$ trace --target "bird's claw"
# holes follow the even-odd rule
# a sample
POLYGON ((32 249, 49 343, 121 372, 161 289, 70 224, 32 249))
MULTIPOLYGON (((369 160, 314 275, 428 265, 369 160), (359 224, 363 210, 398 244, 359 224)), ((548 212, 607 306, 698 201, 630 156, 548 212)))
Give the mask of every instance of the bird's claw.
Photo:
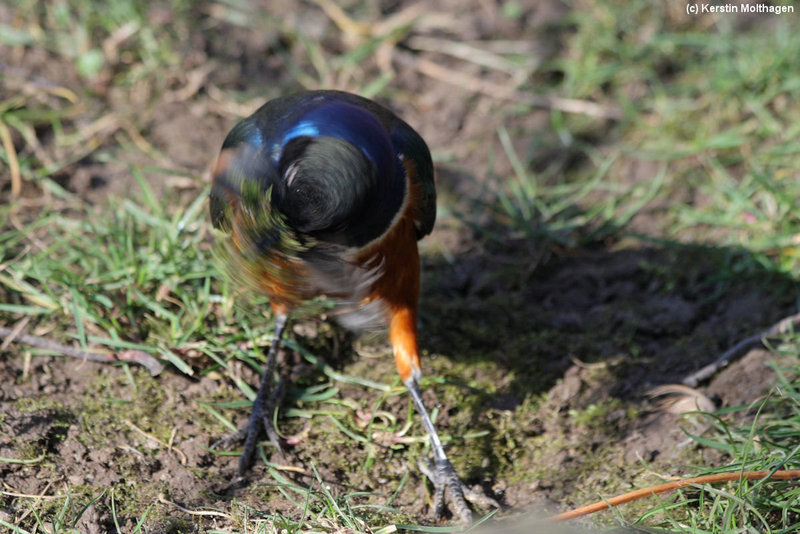
POLYGON ((281 379, 274 391, 272 391, 265 405, 259 405, 258 401, 254 404, 252 414, 245 425, 237 431, 214 442, 211 447, 215 449, 229 450, 236 444, 244 443, 244 449, 239 461, 237 472, 237 478, 242 478, 252 464, 259 435, 263 429, 265 433, 281 458, 285 456, 281 443, 281 439, 272 422, 272 414, 283 393, 283 380, 281 379))
POLYGON ((472 520, 472 513, 467 502, 480 506, 500 508, 500 504, 494 499, 485 495, 482 491, 475 490, 467 486, 461 481, 451 463, 446 459, 439 459, 434 462, 430 460, 420 461, 419 468, 428 478, 434 487, 433 513, 435 518, 440 518, 444 510, 446 489, 453 507, 453 511, 463 524, 470 524, 472 520))

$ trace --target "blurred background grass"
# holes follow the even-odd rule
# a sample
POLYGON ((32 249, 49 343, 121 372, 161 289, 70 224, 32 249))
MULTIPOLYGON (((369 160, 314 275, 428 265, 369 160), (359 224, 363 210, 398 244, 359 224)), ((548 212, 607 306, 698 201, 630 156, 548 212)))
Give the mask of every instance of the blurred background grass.
MULTIPOLYGON (((689 16, 683 3, 554 1, 334 2, 241 2, 25 1, 0 6, 0 222, 0 324, 82 347, 143 350, 170 362, 178 373, 223 384, 192 407, 206 436, 219 435, 253 394, 243 368, 256 370, 272 330, 263 300, 251 298, 247 307, 234 305, 235 290, 216 276, 206 213, 208 169, 228 128, 270 98, 300 89, 333 88, 356 92, 388 104, 418 130, 431 146, 437 166, 440 200, 437 232, 422 244, 431 288, 479 251, 485 262, 507 266, 464 274, 484 315, 493 301, 479 298, 483 287, 498 294, 537 284, 536 269, 587 251, 657 248, 677 257, 674 264, 647 264, 662 293, 681 283, 684 246, 716 258, 705 298, 718 299, 742 284, 760 284, 779 300, 780 310, 754 317, 722 342, 751 334, 797 306, 796 279, 800 249, 800 123, 799 14, 689 16)), ((175 529, 380 531, 393 525, 426 522, 420 508, 394 501, 407 490, 400 470, 379 470, 394 454, 405 454, 406 462, 425 452, 423 431, 406 436, 406 404, 380 341, 355 345, 361 356, 380 355, 388 364, 372 372, 350 361, 341 371, 315 360, 351 342, 326 323, 314 324, 290 345, 323 370, 290 392, 285 417, 318 425, 318 441, 332 440, 343 447, 341 462, 354 491, 330 492, 317 474, 301 486, 272 469, 268 476, 281 495, 253 498, 284 502, 267 511, 229 501, 216 527, 200 516, 182 515, 156 498, 157 486, 92 488, 78 485, 54 503, 4 495, 4 523, 21 531, 74 529, 92 499, 122 521, 121 531, 175 529), (393 476, 393 491, 358 501, 359 484, 393 476), (383 419, 369 418, 369 433, 357 425, 359 409, 379 411, 386 402, 383 419), (385 450, 374 444, 373 430, 405 438, 385 450), (351 383, 377 388, 360 394, 347 389, 351 383)), ((535 469, 518 469, 529 436, 519 429, 543 407, 546 390, 560 373, 503 387, 510 378, 477 354, 494 333, 480 322, 467 324, 474 337, 448 338, 450 307, 429 301, 422 330, 434 333, 430 351, 446 356, 431 362, 428 382, 449 405, 466 404, 446 439, 476 444, 477 450, 458 449, 471 473, 490 454, 492 480, 559 480, 546 494, 561 505, 580 503, 628 486, 624 477, 610 483, 586 475, 604 462, 596 443, 577 450, 594 456, 561 479, 540 462, 535 469), (478 424, 474 415, 498 390, 521 399, 515 407, 478 424), (458 400, 457 381, 485 392, 458 400), (466 359, 442 363, 460 352, 466 359)), ((727 492, 704 490, 627 514, 624 519, 676 530, 797 529, 797 487, 742 484, 727 492)), ((786 446, 798 437, 797 342, 789 338, 779 348, 793 362, 755 420, 718 419, 721 438, 707 438, 728 456, 722 464, 698 469, 768 468, 798 464, 797 449, 786 446)), ((168 442, 176 407, 151 414, 158 387, 126 368, 124 387, 143 392, 118 408, 84 402, 79 416, 93 421, 84 438, 88 446, 110 439, 101 424, 150 413, 149 432, 168 442)), ((597 427, 612 421, 617 407, 632 415, 640 408, 623 398, 605 407, 593 403, 572 411, 572 424, 597 427)), ((540 329, 499 332, 517 340, 517 362, 559 333, 540 329)), ((4 345, 5 358, 30 361, 33 350, 4 345)), ((31 444, 30 459, 43 452, 31 444)), ((12 380, 31 381, 28 371, 12 380)))

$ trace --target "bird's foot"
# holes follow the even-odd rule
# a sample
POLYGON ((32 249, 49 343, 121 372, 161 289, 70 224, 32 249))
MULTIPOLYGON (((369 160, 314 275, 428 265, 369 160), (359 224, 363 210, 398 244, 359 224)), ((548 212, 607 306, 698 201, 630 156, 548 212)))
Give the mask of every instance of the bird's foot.
POLYGON ((444 509, 446 488, 453 508, 453 513, 465 524, 470 524, 472 520, 472 513, 467 502, 480 506, 500 508, 500 504, 495 500, 487 496, 481 491, 475 490, 467 486, 461 481, 451 463, 446 458, 433 461, 428 460, 419 462, 419 467, 432 483, 434 487, 433 513, 435 518, 440 518, 444 509))
POLYGON ((280 457, 284 457, 281 439, 273 424, 272 415, 282 395, 284 381, 281 379, 266 403, 254 402, 251 415, 246 425, 235 432, 214 442, 211 447, 217 449, 229 450, 235 445, 244 442, 244 448, 239 460, 237 471, 237 478, 242 478, 253 463, 257 444, 262 428, 280 457))

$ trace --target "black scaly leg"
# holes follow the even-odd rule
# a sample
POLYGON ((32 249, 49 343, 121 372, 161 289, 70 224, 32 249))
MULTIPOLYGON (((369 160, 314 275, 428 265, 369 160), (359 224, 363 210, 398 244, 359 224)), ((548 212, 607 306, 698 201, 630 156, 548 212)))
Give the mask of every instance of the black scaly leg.
MULTIPOLYGON (((276 320, 274 339, 269 351, 261 382, 246 429, 247 434, 242 455, 240 456, 237 473, 239 477, 243 476, 252 465, 257 442, 263 427, 271 442, 275 445, 279 452, 282 452, 279 437, 272 423, 272 410, 268 408, 274 408, 274 396, 272 392, 272 384, 278 351, 280 347, 282 335, 289 318, 285 315, 277 315, 276 320)), ((245 432, 244 427, 241 432, 245 432)))

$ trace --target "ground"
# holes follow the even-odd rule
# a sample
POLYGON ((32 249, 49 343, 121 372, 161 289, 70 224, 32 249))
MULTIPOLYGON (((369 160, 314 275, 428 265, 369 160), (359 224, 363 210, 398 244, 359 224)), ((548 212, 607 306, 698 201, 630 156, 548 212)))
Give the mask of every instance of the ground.
MULTIPOLYGON (((28 115, 4 115, 25 176, 19 198, 2 211, 4 229, 26 236, 2 239, 0 299, 0 326, 18 326, 61 342, 112 330, 97 321, 70 314, 26 317, 24 306, 37 305, 16 278, 16 261, 31 250, 46 251, 57 238, 36 220, 121 220, 131 202, 151 210, 186 209, 207 188, 209 168, 229 127, 269 98, 305 87, 339 88, 374 96, 394 109, 426 138, 436 162, 439 215, 435 232, 421 243, 423 278, 420 326, 426 397, 459 474, 502 502, 504 519, 533 510, 555 512, 693 471, 727 464, 734 454, 688 438, 716 430, 714 419, 668 414, 646 395, 655 386, 679 382, 743 338, 762 330, 797 309, 797 284, 784 254, 750 235, 769 236, 783 211, 749 226, 717 225, 720 175, 745 189, 752 171, 737 157, 753 148, 719 136, 662 149, 654 139, 632 137, 630 124, 685 133, 679 114, 690 107, 669 83, 694 83, 678 54, 669 55, 669 31, 688 35, 713 23, 764 36, 778 23, 750 17, 686 19, 682 9, 660 8, 663 23, 646 19, 628 44, 649 43, 658 50, 640 78, 588 83, 579 71, 603 60, 604 40, 580 29, 595 16, 600 34, 634 31, 616 20, 646 16, 612 2, 587 15, 584 2, 439 2, 435 10, 406 2, 345 4, 344 19, 335 5, 319 0, 283 12, 282 3, 268 1, 252 8, 231 3, 157 4, 143 10, 120 0, 113 9, 136 11, 128 24, 99 8, 101 22, 92 22, 91 2, 0 7, 3 111, 29 110, 28 115), (578 112, 560 100, 534 99, 554 87, 577 102, 578 112), (681 204, 703 215, 681 219, 681 204)), ((271 467, 260 460, 243 483, 231 485, 238 457, 212 450, 212 444, 249 415, 244 394, 260 380, 252 356, 269 345, 270 316, 263 301, 234 293, 213 271, 188 290, 213 294, 200 321, 230 335, 242 315, 262 330, 235 334, 213 352, 201 332, 162 344, 169 321, 146 307, 155 300, 168 310, 183 283, 179 269, 160 286, 139 293, 141 315, 110 312, 121 340, 164 348, 184 362, 154 377, 137 366, 106 365, 32 352, 21 344, 3 345, 0 363, 0 521, 26 530, 75 528, 81 532, 247 531, 248 521, 266 517, 271 527, 296 529, 330 503, 369 513, 361 522, 310 526, 318 530, 375 531, 388 524, 431 525, 429 489, 416 464, 427 452, 424 433, 395 374, 389 347, 380 335, 356 338, 309 309, 294 320, 280 366, 290 383, 277 426, 291 444, 284 459, 264 448, 271 467)), ((756 346, 699 389, 722 409, 759 404, 779 379, 773 365, 792 357, 756 346)), ((201 215, 193 244, 208 257, 213 236, 201 215)), ((764 119, 757 134, 769 146, 769 128, 786 131, 764 119)), ((753 414, 743 408, 728 414, 730 425, 753 414)), ((3 199, 11 199, 13 185, 0 174, 3 199)), ((766 103, 777 116, 785 104, 777 95, 766 103)), ((727 110, 712 98, 710 113, 717 119, 727 110)), ((797 176, 788 163, 773 176, 797 176)))

